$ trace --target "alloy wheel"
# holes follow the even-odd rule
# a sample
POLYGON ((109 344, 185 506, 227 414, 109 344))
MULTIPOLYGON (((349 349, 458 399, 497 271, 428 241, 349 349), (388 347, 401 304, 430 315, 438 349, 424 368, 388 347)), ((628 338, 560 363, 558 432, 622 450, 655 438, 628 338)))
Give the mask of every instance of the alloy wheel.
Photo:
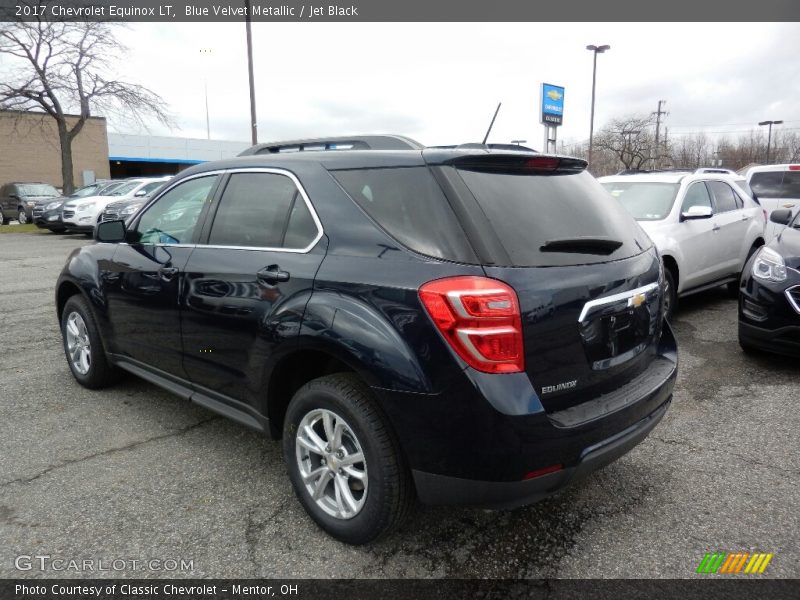
POLYGON ((20 210, 18 214, 18 221, 20 225, 25 225, 28 221, 26 213, 24 210, 20 210))
POLYGON ((295 451, 298 468, 307 492, 320 509, 329 515, 342 520, 354 518, 365 505, 368 489, 367 466, 362 446, 352 429, 343 418, 328 409, 316 409, 307 413, 299 424, 295 440, 295 451))
POLYGON ((71 312, 67 318, 66 333, 67 348, 69 359, 74 369, 81 375, 86 375, 91 367, 91 345, 87 328, 83 318, 78 312, 71 312))

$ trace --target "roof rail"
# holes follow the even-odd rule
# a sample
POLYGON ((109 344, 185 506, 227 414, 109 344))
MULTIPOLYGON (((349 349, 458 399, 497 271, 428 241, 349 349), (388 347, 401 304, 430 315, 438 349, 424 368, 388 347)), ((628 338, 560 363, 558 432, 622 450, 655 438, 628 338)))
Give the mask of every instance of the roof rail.
POLYGON ((304 151, 368 150, 421 150, 425 146, 414 140, 403 136, 386 134, 388 135, 368 135, 326 138, 318 138, 264 143, 255 145, 241 152, 238 156, 248 156, 257 154, 284 153, 304 151))

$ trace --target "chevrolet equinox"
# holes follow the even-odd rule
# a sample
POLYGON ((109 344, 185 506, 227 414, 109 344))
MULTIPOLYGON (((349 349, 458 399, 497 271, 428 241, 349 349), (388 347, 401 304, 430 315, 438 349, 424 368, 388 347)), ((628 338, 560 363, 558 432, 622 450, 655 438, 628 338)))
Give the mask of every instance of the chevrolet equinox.
POLYGON ((415 501, 507 508, 538 501, 624 454, 648 435, 668 409, 677 372, 676 340, 663 317, 664 272, 656 248, 630 215, 586 172, 584 160, 475 144, 429 148, 397 135, 256 145, 237 158, 201 164, 181 172, 129 220, 103 222, 94 235, 98 243, 77 249, 69 257, 57 283, 56 304, 68 365, 79 384, 94 389, 110 385, 122 369, 282 442, 289 477, 299 500, 315 523, 341 541, 362 545, 399 527, 415 501))

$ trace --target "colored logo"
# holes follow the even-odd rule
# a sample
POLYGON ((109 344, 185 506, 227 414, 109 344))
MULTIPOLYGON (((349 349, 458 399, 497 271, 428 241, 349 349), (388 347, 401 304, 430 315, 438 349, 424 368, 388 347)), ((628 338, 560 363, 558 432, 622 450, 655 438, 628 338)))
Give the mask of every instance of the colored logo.
POLYGON ((550 89, 546 94, 551 100, 556 101, 560 100, 563 96, 564 95, 554 89, 550 89))
POLYGON ((706 553, 699 566, 697 567, 696 572, 700 574, 763 574, 774 555, 771 553, 734 553, 717 552, 713 553, 706 553))

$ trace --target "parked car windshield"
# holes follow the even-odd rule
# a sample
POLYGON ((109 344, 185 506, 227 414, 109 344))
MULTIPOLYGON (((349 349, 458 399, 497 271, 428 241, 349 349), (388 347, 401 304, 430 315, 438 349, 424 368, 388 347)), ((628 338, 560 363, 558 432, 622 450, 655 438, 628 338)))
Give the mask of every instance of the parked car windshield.
POLYGON ((136 187, 140 186, 142 182, 131 182, 122 185, 112 191, 107 195, 116 196, 121 196, 126 194, 130 192, 136 188, 136 187))
POLYGON ((55 187, 47 184, 20 184, 18 187, 19 195, 26 197, 57 197, 61 195, 55 187))
POLYGON ((666 219, 671 210, 680 186, 676 183, 630 181, 632 182, 602 182, 603 187, 638 221, 654 221, 666 219))

